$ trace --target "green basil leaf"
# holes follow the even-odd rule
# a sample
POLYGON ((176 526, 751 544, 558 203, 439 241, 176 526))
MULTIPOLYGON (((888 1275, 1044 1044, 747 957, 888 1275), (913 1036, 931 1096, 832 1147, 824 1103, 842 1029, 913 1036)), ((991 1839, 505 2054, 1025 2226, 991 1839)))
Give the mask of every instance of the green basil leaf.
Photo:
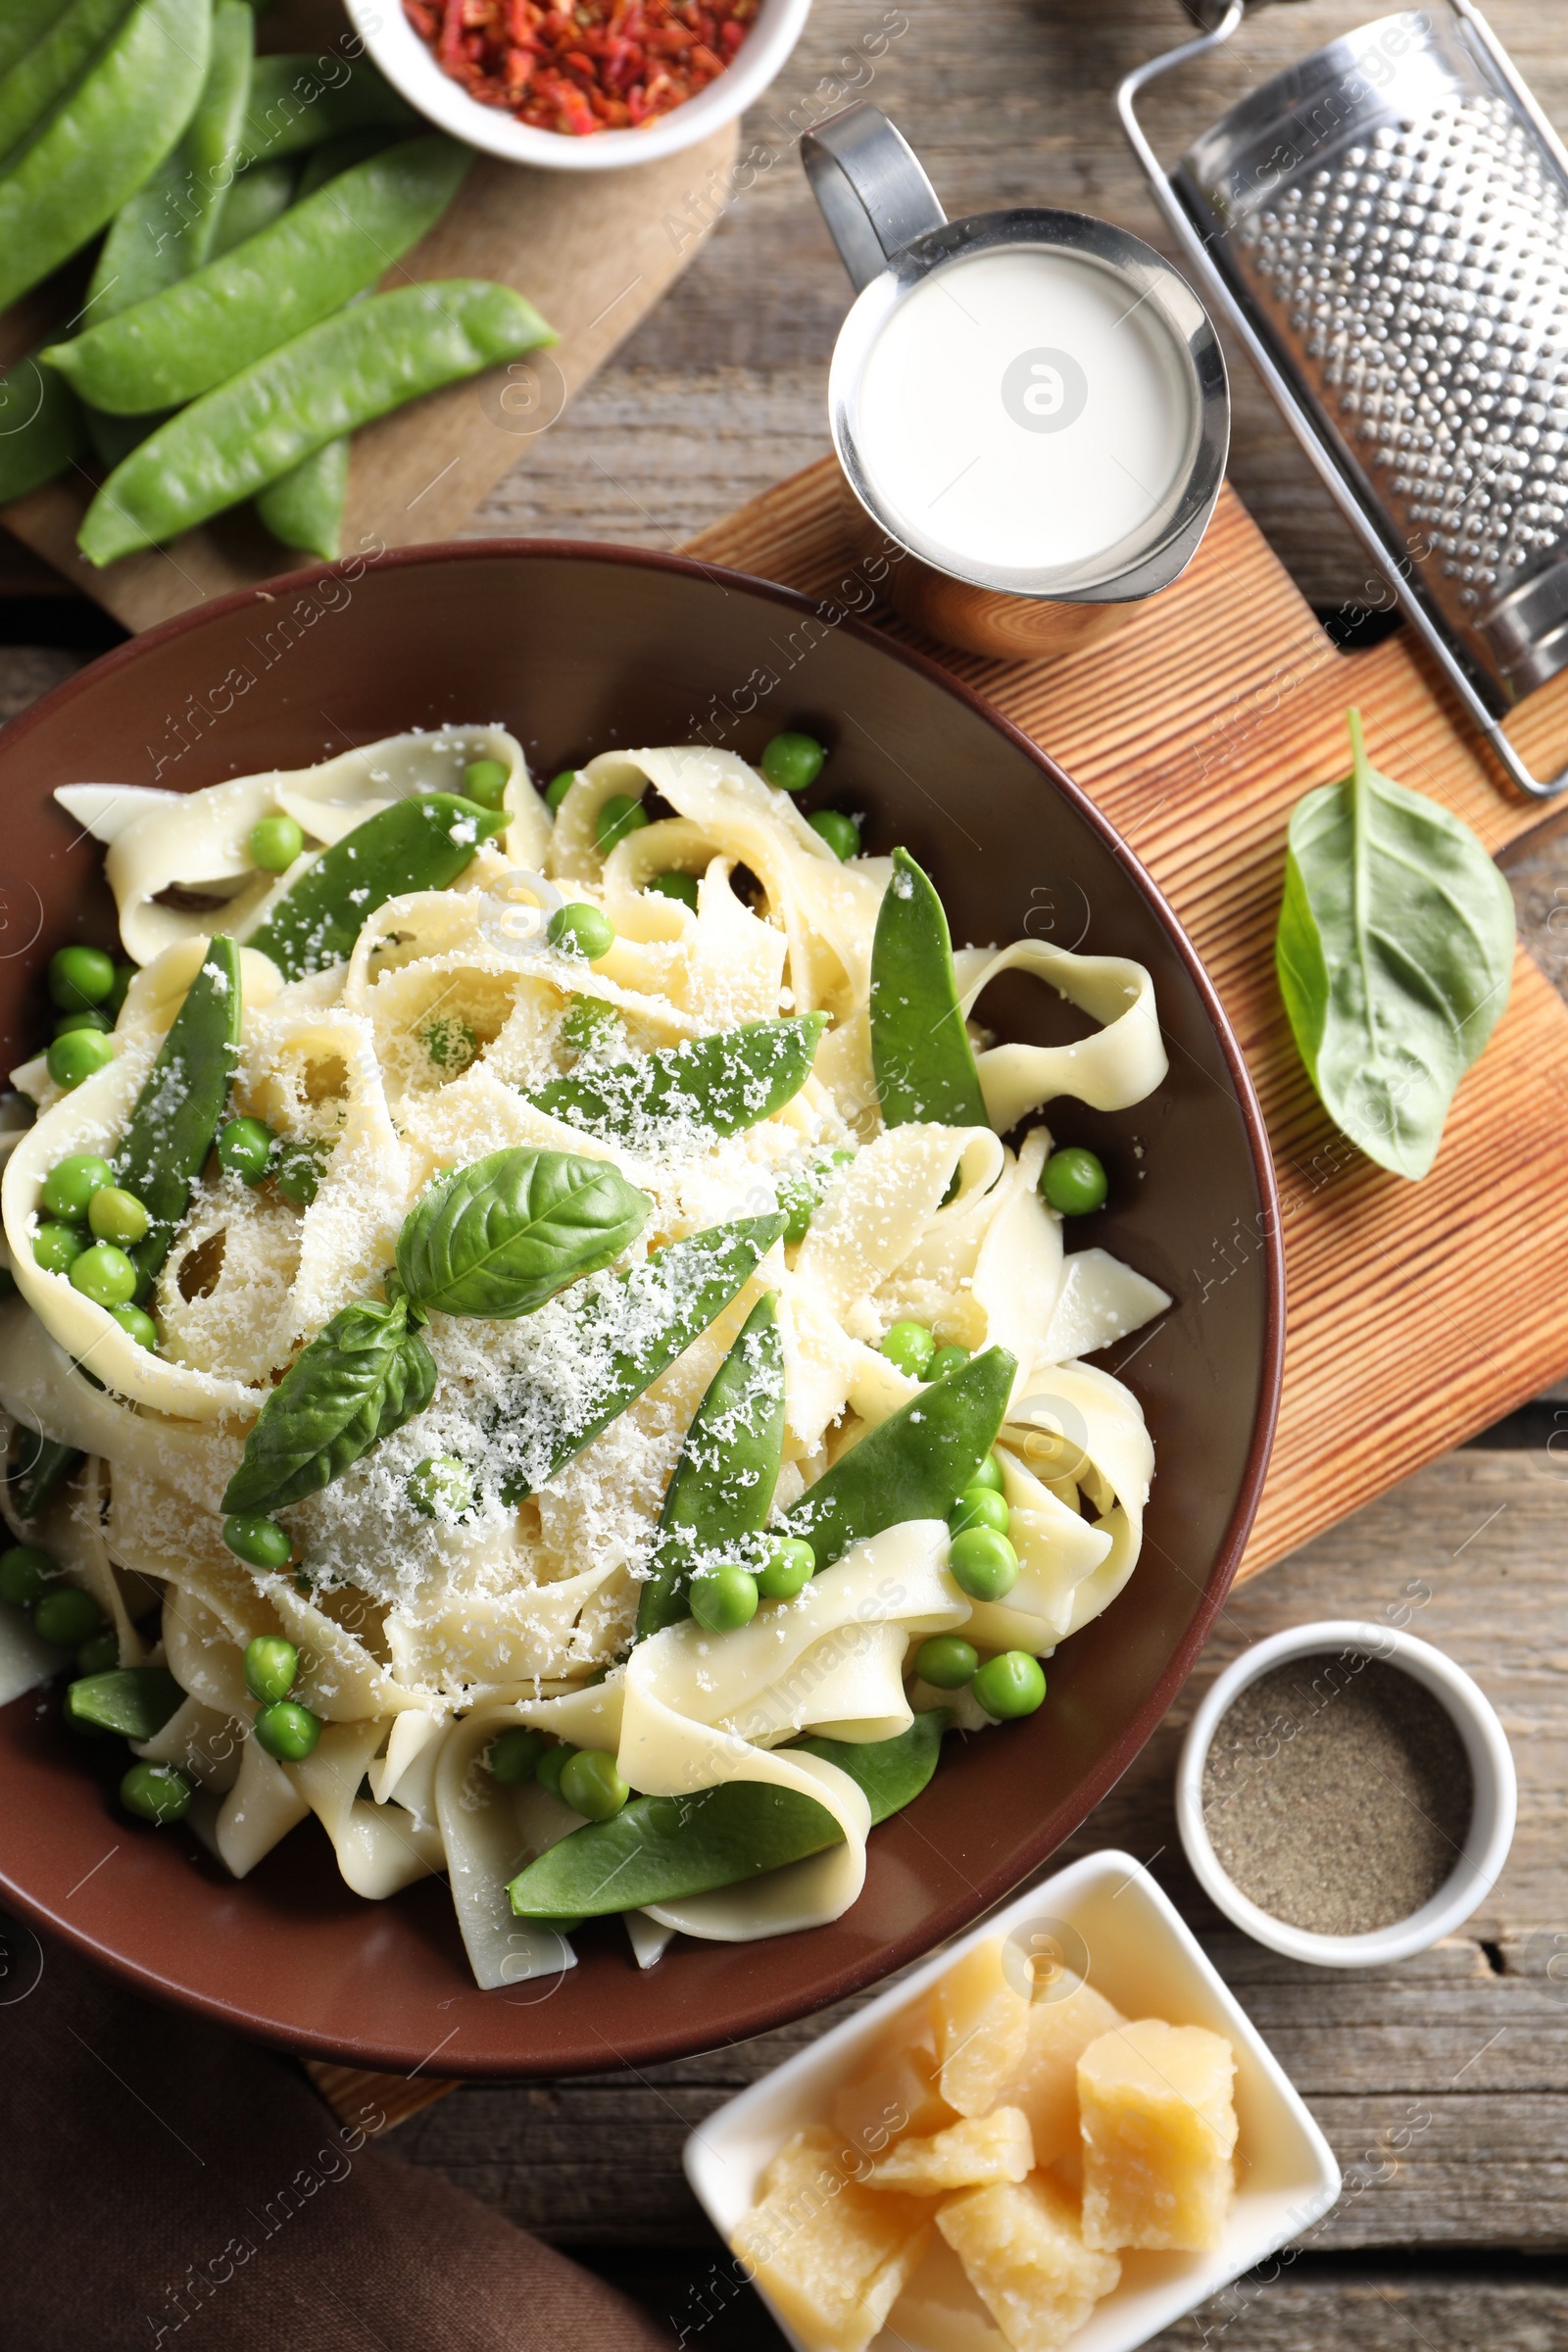
POLYGON ((270 1513, 314 1494, 339 1476, 375 1444, 426 1408, 438 1383, 435 1363, 421 1338, 408 1328, 408 1302, 400 1298, 390 1302, 357 1301, 338 1311, 309 1344, 265 1405, 247 1439, 243 1460, 221 1498, 224 1512, 270 1513))
POLYGON ((397 1276, 410 1299, 421 1309, 485 1318, 510 1318, 534 1311, 564 1285, 610 1264, 637 1239, 653 1204, 609 1162, 549 1151, 511 1147, 439 1178, 407 1219, 397 1242, 397 1276))
POLYGON ((1506 1004, 1513 968, 1515 922, 1509 887, 1478 838, 1456 815, 1374 770, 1365 757, 1359 714, 1349 713, 1354 766, 1345 781, 1310 792, 1298 804, 1291 817, 1285 890, 1276 942, 1278 981, 1298 1050, 1326 1111, 1345 1135, 1378 1164, 1412 1180, 1425 1176, 1436 1155, 1449 1103, 1460 1079, 1482 1051, 1506 1004))
POLYGON ((600 1139, 619 1141, 644 1152, 672 1146, 700 1150, 761 1122, 794 1098, 808 1078, 827 1016, 817 1013, 796 1018, 760 1020, 653 1052, 604 1069, 557 1080, 532 1093, 528 1100, 555 1116, 600 1139))

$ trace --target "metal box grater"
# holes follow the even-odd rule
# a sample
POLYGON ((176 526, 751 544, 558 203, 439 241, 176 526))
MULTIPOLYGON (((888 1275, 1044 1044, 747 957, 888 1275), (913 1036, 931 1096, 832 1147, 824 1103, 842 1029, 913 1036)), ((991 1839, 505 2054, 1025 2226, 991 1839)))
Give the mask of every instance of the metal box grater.
POLYGON ((1251 93, 1193 145, 1168 178, 1139 124, 1135 102, 1147 82, 1229 39, 1243 20, 1246 0, 1232 0, 1214 30, 1129 75, 1117 96, 1123 122, 1168 221, 1216 306, 1245 343, 1303 444, 1516 786, 1542 797, 1568 784, 1535 778, 1501 729, 1503 714, 1568 664, 1568 156, 1471 0, 1385 17, 1319 51, 1251 93))

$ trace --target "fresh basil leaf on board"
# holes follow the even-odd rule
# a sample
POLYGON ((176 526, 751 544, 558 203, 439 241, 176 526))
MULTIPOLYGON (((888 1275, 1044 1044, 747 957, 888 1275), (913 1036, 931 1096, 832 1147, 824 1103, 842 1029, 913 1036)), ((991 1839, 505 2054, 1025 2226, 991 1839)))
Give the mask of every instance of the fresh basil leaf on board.
MULTIPOLYGON (((511 1883, 510 1897, 515 1915, 549 1920, 603 1916, 662 1901, 673 1901, 752 1879, 842 1841, 842 1830, 825 1806, 798 1791, 757 1782, 732 1782, 682 1796, 637 1796, 606 1822, 586 1824, 546 1850, 511 1883)), ((868 1797, 873 1828, 913 1800, 931 1780, 950 1716, 940 1708, 915 1715, 907 1731, 882 1742, 854 1743, 809 1738, 793 1744, 847 1771, 868 1797)))
POLYGON ((510 1318, 534 1311, 566 1284, 612 1263, 637 1239, 653 1204, 608 1161, 520 1147, 502 1150, 439 1178, 405 1220, 396 1248, 397 1277, 412 1302, 422 1309, 482 1318, 510 1318))
POLYGON ((1354 763, 1348 778, 1304 795, 1293 812, 1275 957, 1282 997, 1302 1060, 1327 1112, 1344 1134, 1377 1164, 1414 1181, 1430 1170, 1458 1081, 1482 1052, 1507 1003, 1514 957, 1515 914, 1507 883, 1476 835, 1453 813, 1375 770, 1366 758, 1359 713, 1348 714, 1354 763))
POLYGON ((270 1513, 317 1493, 342 1474, 373 1445, 390 1435, 429 1405, 437 1384, 437 1370, 427 1346, 408 1324, 408 1302, 400 1297, 388 1303, 363 1299, 340 1309, 306 1348, 265 1404, 247 1439, 241 1466, 228 1483, 221 1504, 225 1513, 270 1513))

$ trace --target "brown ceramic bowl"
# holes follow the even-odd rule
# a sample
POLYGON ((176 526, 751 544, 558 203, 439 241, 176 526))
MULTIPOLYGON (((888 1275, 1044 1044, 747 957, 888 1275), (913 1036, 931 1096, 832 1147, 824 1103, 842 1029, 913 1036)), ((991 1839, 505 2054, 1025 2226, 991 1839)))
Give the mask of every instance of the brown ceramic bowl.
MULTIPOLYGON (((1119 1600, 1051 1665, 1051 1700, 1035 1718, 949 1752, 927 1793, 874 1836, 865 1893, 845 1919, 810 1934, 742 1946, 678 1944, 654 1972, 637 1971, 618 1922, 583 1932, 577 1969, 553 1980, 481 1993, 471 1984, 444 1886, 430 1883, 373 1906, 341 1886, 325 1839, 302 1827, 242 1883, 231 1883, 183 1833, 152 1833, 117 1810, 113 1761, 59 1728, 58 1699, 34 1692, 1 1712, 0 1886, 19 1911, 153 1993, 286 2046, 387 2070, 522 2077, 670 2058, 772 2029, 875 1981, 972 1921, 1045 1861, 1125 1770, 1185 1679, 1235 1571, 1258 1494, 1275 1414, 1283 1327, 1282 1278, 1268 1149, 1239 1051, 1192 949, 1147 876, 1088 800, 1022 736, 932 665, 851 619, 826 626, 799 596, 690 562, 596 546, 492 541, 390 555, 350 580, 318 571, 227 599, 158 628, 82 671, 0 735, 0 1020, 9 1067, 44 1034, 43 963, 63 939, 114 940, 100 856, 50 801, 57 783, 115 780, 187 789, 272 764, 293 766, 404 728, 460 720, 504 720, 544 775, 610 745, 713 738, 754 759, 779 726, 805 726, 834 747, 814 803, 862 810, 868 847, 905 843, 937 878, 959 941, 998 942, 1029 930, 1151 966, 1173 1066, 1159 1094, 1125 1116, 1057 1105, 1053 1129, 1101 1151, 1111 1170, 1113 1202, 1094 1234, 1171 1291, 1178 1304, 1126 1367, 1149 1417, 1159 1460, 1141 1567, 1119 1600), (1240 1226, 1263 1243, 1212 1283, 1217 1247, 1240 1226)), ((1037 986, 988 1000, 988 1019, 1049 1043, 1060 1006, 1037 986)))

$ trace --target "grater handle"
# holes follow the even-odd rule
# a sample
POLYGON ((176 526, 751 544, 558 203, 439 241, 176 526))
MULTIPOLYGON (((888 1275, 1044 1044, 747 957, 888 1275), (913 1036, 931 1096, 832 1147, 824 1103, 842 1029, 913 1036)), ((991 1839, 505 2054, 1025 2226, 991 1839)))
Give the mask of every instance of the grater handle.
MULTIPOLYGON (((1213 29, 1147 62, 1126 75, 1117 88, 1116 103, 1124 133, 1147 177, 1156 205, 1208 300, 1238 338, 1330 494, 1391 585, 1404 613, 1512 785, 1529 799, 1547 800, 1568 789, 1568 766, 1544 781, 1534 774, 1478 693, 1411 581, 1408 554, 1390 544, 1341 469, 1208 249, 1208 245, 1180 199, 1139 119, 1136 105, 1146 86, 1190 61, 1209 54, 1229 40, 1244 21, 1247 0, 1231 0, 1213 29)), ((1499 47, 1472 0, 1449 0, 1450 7, 1495 58, 1499 47)), ((1541 110, 1526 92, 1522 101, 1539 126, 1541 110)), ((1510 62, 1504 60, 1511 88, 1523 91, 1510 62)), ((1547 143, 1555 156, 1563 157, 1561 142, 1550 132, 1547 143)))
POLYGON ((946 224, 947 219, 923 169, 904 137, 880 110, 861 101, 827 119, 801 139, 801 157, 816 201, 857 292, 873 282, 917 236, 946 224))

